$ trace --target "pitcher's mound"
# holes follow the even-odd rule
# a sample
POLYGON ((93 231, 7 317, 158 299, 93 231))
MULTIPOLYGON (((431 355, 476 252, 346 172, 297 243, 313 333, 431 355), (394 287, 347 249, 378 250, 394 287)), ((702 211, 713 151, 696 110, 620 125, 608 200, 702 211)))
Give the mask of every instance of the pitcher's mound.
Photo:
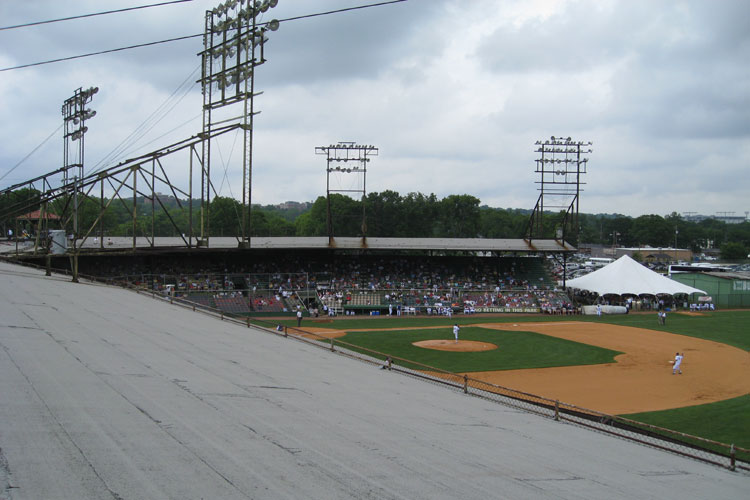
POLYGON ((414 342, 413 345, 424 348, 446 351, 470 352, 481 351, 485 351, 497 349, 497 345, 485 342, 460 340, 456 343, 455 340, 440 339, 438 340, 429 340, 414 342))

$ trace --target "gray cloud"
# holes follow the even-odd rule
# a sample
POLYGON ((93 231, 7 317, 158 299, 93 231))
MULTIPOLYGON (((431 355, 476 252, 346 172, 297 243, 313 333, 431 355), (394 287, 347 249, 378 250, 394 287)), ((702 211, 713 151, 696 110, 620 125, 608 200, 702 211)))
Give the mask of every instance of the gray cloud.
MULTIPOLYGON (((750 160, 750 33, 746 28, 750 7, 746 2, 662 1, 579 1, 411 0, 395 5, 286 22, 270 36, 266 56, 269 61, 256 71, 258 89, 257 110, 253 201, 260 203, 312 200, 325 193, 325 166, 314 147, 345 139, 376 145, 382 149, 368 176, 368 190, 473 195, 492 206, 532 208, 538 195, 534 167, 534 141, 559 134, 595 142, 580 206, 586 212, 652 213, 742 211, 747 210, 746 166, 750 160)), ((202 40, 196 39, 0 74, 0 91, 5 97, 0 108, 0 176, 61 125, 60 105, 79 86, 98 85, 101 90, 93 103, 98 112, 86 137, 87 159, 101 160, 163 103, 168 102, 173 110, 127 151, 149 151, 200 131, 200 94, 196 85, 181 101, 170 97, 198 66, 202 40)), ((205 12, 216 2, 197 0, 186 4, 0 33, 0 67, 202 32, 205 12)), ((0 3, 0 16, 4 25, 103 10, 101 2, 80 0, 73 9, 62 1, 0 3)), ((57 168, 62 158, 61 133, 0 184, 7 185, 57 168)), ((278 7, 265 14, 263 22, 364 4, 350 0, 280 0, 278 7)), ((225 138, 217 147, 222 195, 237 195, 241 168, 234 138, 225 138)), ((107 1, 107 9, 132 6, 132 1, 107 1)))

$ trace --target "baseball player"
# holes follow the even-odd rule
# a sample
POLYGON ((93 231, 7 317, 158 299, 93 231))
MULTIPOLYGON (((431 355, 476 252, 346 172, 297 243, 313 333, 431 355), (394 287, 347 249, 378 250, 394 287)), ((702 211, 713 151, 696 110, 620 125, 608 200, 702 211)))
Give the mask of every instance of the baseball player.
POLYGON ((681 367, 681 363, 683 359, 684 355, 677 352, 675 356, 675 358, 673 366, 673 370, 672 374, 674 375, 676 373, 682 374, 681 367))
POLYGON ((455 343, 459 342, 458 341, 458 339, 460 328, 457 324, 454 324, 453 329, 453 331, 455 339, 455 343))

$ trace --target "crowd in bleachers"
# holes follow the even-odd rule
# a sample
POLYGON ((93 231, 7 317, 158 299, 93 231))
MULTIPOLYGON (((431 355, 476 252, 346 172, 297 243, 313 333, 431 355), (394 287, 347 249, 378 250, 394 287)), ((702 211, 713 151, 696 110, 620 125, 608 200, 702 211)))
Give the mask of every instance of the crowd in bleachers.
POLYGON ((256 312, 293 312, 299 307, 320 309, 324 314, 342 314, 345 309, 381 309, 384 313, 409 309, 420 314, 444 313, 448 309, 469 314, 480 308, 535 309, 550 313, 568 312, 574 310, 569 298, 553 284, 544 259, 536 257, 472 257, 410 256, 384 257, 372 255, 327 256, 315 255, 283 255, 233 262, 225 260, 212 266, 203 261, 170 262, 157 270, 150 261, 150 274, 140 273, 141 269, 124 269, 121 263, 114 264, 109 271, 138 286, 237 314, 256 312))

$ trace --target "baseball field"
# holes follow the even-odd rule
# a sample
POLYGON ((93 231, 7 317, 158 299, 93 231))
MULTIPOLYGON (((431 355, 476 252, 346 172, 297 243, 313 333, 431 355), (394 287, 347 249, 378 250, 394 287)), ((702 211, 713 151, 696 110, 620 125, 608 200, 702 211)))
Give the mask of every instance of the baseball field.
MULTIPOLYGON (((408 365, 407 360, 460 374, 467 374, 472 378, 613 415, 622 415, 632 419, 747 448, 750 443, 750 311, 718 311, 707 313, 670 313, 666 325, 659 324, 655 313, 597 317, 575 316, 493 316, 415 317, 305 318, 301 330, 326 338, 334 337, 342 342, 399 359, 399 364, 408 365), (672 374, 672 362, 676 352, 683 353, 682 374, 672 374), (453 324, 460 325, 459 340, 455 342, 453 324)), ((297 323, 289 321, 290 332, 297 323)))

